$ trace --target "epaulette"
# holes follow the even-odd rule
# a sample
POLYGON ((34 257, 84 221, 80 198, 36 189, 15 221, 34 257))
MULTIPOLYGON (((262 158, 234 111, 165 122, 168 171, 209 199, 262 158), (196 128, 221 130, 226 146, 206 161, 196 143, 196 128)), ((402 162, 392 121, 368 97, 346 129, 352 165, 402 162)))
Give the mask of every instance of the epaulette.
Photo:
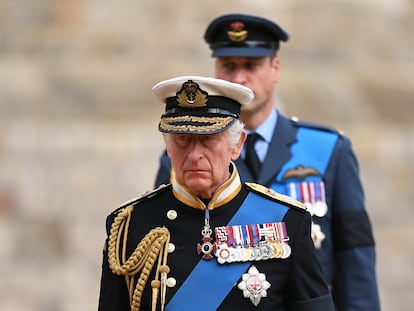
POLYGON ((245 182, 246 185, 248 189, 258 194, 282 204, 292 207, 300 211, 305 212, 306 210, 306 206, 302 203, 286 195, 281 194, 277 192, 272 189, 259 184, 249 182, 245 182))
POLYGON ((300 120, 299 119, 299 118, 294 116, 290 118, 291 121, 294 126, 301 127, 312 128, 317 130, 331 132, 336 133, 342 136, 345 135, 343 132, 333 127, 316 123, 309 122, 300 120))
POLYGON ((111 215, 115 215, 117 214, 125 208, 131 205, 135 205, 138 203, 143 201, 154 197, 164 192, 170 188, 172 184, 163 184, 151 191, 149 191, 136 198, 129 200, 122 204, 111 213, 111 215))

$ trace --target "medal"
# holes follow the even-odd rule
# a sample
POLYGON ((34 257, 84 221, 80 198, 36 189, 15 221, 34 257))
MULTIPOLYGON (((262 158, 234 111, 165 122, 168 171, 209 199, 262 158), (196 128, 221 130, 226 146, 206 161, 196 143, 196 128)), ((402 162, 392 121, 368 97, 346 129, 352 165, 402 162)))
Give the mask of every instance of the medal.
POLYGON ((243 254, 243 262, 246 262, 250 260, 250 254, 251 254, 249 249, 245 247, 242 248, 243 254))
POLYGON ((273 249, 272 258, 282 258, 283 254, 284 254, 284 250, 282 244, 279 242, 272 242, 271 245, 273 249))
POLYGON ((260 255, 260 251, 255 247, 249 247, 250 255, 249 260, 252 261, 256 260, 256 258, 260 255))
POLYGON ((243 258, 243 253, 240 248, 232 248, 231 257, 231 261, 234 262, 240 262, 244 260, 242 260, 243 258))
POLYGON ((223 264, 230 258, 231 254, 231 253, 227 245, 228 244, 220 244, 219 246, 218 244, 216 251, 216 255, 218 263, 223 264))
POLYGON ((212 239, 211 237, 212 231, 209 224, 209 213, 207 208, 206 210, 205 217, 205 221, 203 230, 201 232, 202 236, 203 236, 201 245, 199 242, 197 245, 197 252, 199 255, 202 254, 202 258, 208 260, 212 258, 212 252, 213 254, 216 250, 216 245, 212 239))
POLYGON ((322 217, 326 215, 328 211, 328 207, 326 203, 325 192, 325 186, 323 181, 319 181, 321 182, 315 184, 315 193, 316 193, 314 202, 313 203, 313 211, 314 215, 318 217, 322 217))
POLYGON ((327 204, 325 202, 321 201, 318 201, 313 204, 313 214, 318 217, 322 217, 326 215, 328 210, 327 204))
POLYGON ((243 296, 250 299, 253 304, 257 307, 263 297, 267 297, 267 290, 272 286, 266 279, 265 274, 259 272, 255 266, 251 266, 248 271, 249 272, 242 275, 242 281, 238 284, 238 288, 243 291, 243 296))
POLYGON ((286 243, 282 243, 283 251, 284 251, 282 257, 280 258, 284 259, 288 258, 290 256, 291 252, 291 247, 286 243))

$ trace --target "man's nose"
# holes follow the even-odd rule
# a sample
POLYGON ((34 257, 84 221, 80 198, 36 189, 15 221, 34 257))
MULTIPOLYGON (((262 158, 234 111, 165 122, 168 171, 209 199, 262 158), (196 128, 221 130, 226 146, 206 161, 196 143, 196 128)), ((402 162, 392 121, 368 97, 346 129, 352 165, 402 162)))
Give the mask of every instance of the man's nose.
POLYGON ((187 156, 190 159, 194 161, 200 159, 203 153, 203 147, 202 143, 198 140, 197 139, 193 139, 193 140, 189 146, 187 156))
POLYGON ((246 78, 247 76, 245 70, 243 68, 239 68, 235 70, 232 78, 232 82, 244 85, 245 84, 247 80, 246 78))

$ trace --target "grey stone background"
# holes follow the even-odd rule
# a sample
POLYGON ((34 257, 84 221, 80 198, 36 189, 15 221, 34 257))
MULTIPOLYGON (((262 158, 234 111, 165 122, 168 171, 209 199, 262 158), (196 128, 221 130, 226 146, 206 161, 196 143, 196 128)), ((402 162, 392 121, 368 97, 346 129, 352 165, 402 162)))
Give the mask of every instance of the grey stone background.
POLYGON ((414 4, 412 0, 231 0, 225 1, 85 0, 0 0, 0 310, 80 311, 96 309, 99 289, 101 252, 105 236, 104 225, 106 215, 121 203, 151 189, 163 144, 156 127, 162 108, 151 94, 151 86, 163 79, 186 74, 212 75, 212 61, 202 36, 208 21, 220 14, 234 12, 259 14, 278 21, 291 35, 291 40, 281 48, 282 76, 277 88, 279 105, 288 114, 338 127, 351 137, 360 162, 362 179, 365 187, 367 208, 371 216, 377 243, 377 269, 383 310, 412 310, 414 301, 413 240, 414 190, 411 183, 414 172, 414 127, 413 122, 414 74, 414 4))

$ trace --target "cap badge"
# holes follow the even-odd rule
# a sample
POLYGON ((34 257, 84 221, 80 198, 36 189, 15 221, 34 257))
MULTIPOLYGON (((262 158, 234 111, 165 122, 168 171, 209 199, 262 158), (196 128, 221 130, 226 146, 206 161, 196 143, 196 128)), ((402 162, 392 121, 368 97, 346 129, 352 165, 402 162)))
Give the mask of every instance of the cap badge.
POLYGON ((192 81, 191 79, 184 83, 181 89, 177 94, 178 107, 189 108, 198 108, 207 106, 207 93, 201 90, 198 84, 192 81))
POLYGON ((230 26, 231 30, 227 31, 228 38, 232 41, 236 42, 240 42, 245 40, 247 38, 248 32, 249 31, 242 29, 244 28, 244 24, 241 22, 234 22, 230 24, 230 26))

